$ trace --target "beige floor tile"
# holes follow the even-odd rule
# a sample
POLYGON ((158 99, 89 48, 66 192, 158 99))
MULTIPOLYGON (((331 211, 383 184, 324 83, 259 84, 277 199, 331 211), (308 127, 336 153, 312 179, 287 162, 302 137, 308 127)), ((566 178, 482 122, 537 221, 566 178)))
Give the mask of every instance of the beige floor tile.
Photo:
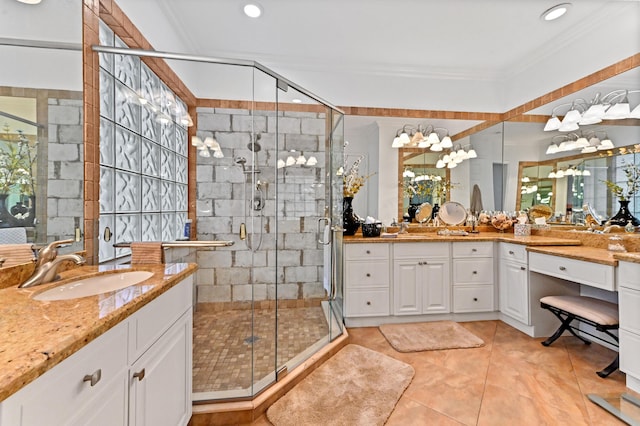
POLYGON ((403 396, 398 402, 394 410, 384 426, 410 426, 415 425, 444 426, 458 426, 463 424, 455 420, 421 404, 408 397, 403 396))

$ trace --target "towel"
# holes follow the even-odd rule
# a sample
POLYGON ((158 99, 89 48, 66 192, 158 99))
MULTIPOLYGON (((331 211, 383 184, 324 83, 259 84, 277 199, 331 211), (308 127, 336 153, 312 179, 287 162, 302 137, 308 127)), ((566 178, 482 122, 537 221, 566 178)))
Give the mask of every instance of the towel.
POLYGON ((162 242, 131 242, 131 264, 160 264, 164 263, 164 252, 162 246, 162 242))
POLYGON ((0 259, 4 258, 5 260, 2 266, 5 267, 32 262, 35 260, 32 244, 0 244, 0 259))
POLYGON ((474 184, 472 192, 471 200, 470 205, 470 210, 472 214, 476 215, 483 210, 483 205, 481 197, 481 192, 479 186, 476 184, 474 184))
POLYGON ((27 243, 27 238, 26 229, 23 227, 13 227, 11 228, 4 228, 0 229, 0 244, 14 244, 27 243))

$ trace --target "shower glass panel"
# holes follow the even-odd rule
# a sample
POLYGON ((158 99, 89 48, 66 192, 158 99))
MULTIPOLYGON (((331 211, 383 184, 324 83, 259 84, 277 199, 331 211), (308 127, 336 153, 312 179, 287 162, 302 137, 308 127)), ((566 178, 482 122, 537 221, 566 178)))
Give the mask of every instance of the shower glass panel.
MULTIPOLYGON (((332 295, 335 284, 333 280, 335 258, 332 228, 332 206, 335 202, 330 195, 334 185, 332 169, 331 133, 333 116, 330 109, 319 102, 282 82, 278 83, 278 140, 279 154, 277 158, 277 225, 280 245, 278 251, 279 281, 277 285, 277 378, 294 368, 341 333, 342 320, 332 308, 335 299, 332 295)), ((342 182, 340 178, 340 195, 342 182)))
MULTIPOLYGON (((118 54, 101 52, 101 63, 140 64, 135 78, 137 96, 121 97, 120 103, 111 102, 115 90, 108 83, 101 88, 102 104, 114 106, 100 111, 116 120, 101 120, 101 149, 113 146, 113 128, 120 126, 117 117, 128 117, 128 111, 146 108, 143 98, 148 91, 148 102, 169 98, 190 113, 192 127, 175 120, 175 132, 175 156, 152 155, 166 151, 166 146, 174 146, 170 138, 163 139, 163 122, 152 114, 147 120, 157 132, 138 131, 136 137, 143 151, 134 149, 134 158, 127 158, 125 149, 117 160, 137 163, 141 181, 160 182, 142 189, 142 216, 164 218, 164 204, 175 199, 163 188, 162 159, 169 160, 177 188, 187 181, 186 154, 196 159, 195 181, 188 182, 196 187, 196 227, 198 240, 225 240, 234 242, 233 246, 211 249, 199 248, 184 261, 196 261, 199 267, 195 281, 193 398, 194 402, 251 398, 283 376, 342 333, 342 269, 339 261, 342 233, 342 179, 337 170, 342 166, 343 135, 342 115, 275 74, 259 66, 226 64, 181 54, 172 54, 164 60, 194 95, 196 104, 182 104, 177 91, 170 92, 177 98, 167 96, 170 84, 162 82, 162 77, 151 73, 143 54, 116 49, 118 54), (165 95, 153 95, 154 88, 164 89, 165 95), (155 199, 156 203, 143 203, 148 198, 155 199), (187 144, 183 153, 180 141, 187 144)), ((113 241, 122 241, 123 236, 116 234, 111 241, 99 241, 110 259, 127 257, 113 251, 113 241)), ((134 230, 142 240, 166 240, 180 237, 177 224, 175 236, 159 234, 157 238, 145 237, 145 228, 134 230)), ((100 220, 100 237, 109 222, 111 211, 104 210, 100 220)), ((109 195, 111 186, 101 187, 101 197, 109 195)))

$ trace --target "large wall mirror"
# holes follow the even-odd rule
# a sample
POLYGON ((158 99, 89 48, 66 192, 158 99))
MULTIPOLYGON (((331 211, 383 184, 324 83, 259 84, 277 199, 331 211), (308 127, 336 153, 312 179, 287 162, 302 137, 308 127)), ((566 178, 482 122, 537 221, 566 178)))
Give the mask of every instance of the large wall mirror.
POLYGON ((76 1, 47 1, 35 6, 12 1, 0 4, 0 16, 10 16, 12 20, 5 20, 0 28, 0 56, 4 65, 0 80, 0 243, 32 243, 37 246, 58 239, 73 239, 77 241, 65 250, 82 250, 83 197, 84 187, 82 64, 82 4, 76 1))
MULTIPOLYGON (((509 176, 505 202, 517 210, 526 210, 535 205, 548 205, 552 213, 551 222, 557 224, 583 224, 587 209, 596 213, 601 221, 614 216, 620 207, 618 199, 607 187, 604 181, 615 182, 626 190, 627 180, 623 168, 625 164, 640 164, 640 120, 636 118, 616 119, 606 119, 598 123, 581 125, 568 131, 544 131, 547 119, 555 113, 561 120, 574 103, 579 106, 585 99, 587 107, 599 92, 600 99, 613 91, 622 91, 615 101, 623 101, 626 94, 631 110, 640 104, 640 71, 636 68, 527 113, 542 118, 531 122, 510 121, 505 123, 505 162, 509 168, 509 176), (575 146, 580 138, 587 142, 588 146, 575 146), (564 150, 554 152, 564 142, 564 150)), ((629 208, 635 216, 640 215, 640 197, 636 194, 630 199, 629 208)), ((584 107, 580 106, 576 108, 583 113, 584 107)))

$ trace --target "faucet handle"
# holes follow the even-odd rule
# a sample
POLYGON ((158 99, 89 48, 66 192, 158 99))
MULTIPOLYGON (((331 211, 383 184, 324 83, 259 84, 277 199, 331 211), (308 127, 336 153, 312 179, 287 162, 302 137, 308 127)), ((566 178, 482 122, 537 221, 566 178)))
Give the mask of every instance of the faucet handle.
POLYGON ((50 243, 46 246, 42 248, 38 251, 37 260, 37 266, 42 264, 53 260, 57 255, 57 248, 66 245, 71 244, 75 241, 72 239, 65 240, 54 241, 50 243))

